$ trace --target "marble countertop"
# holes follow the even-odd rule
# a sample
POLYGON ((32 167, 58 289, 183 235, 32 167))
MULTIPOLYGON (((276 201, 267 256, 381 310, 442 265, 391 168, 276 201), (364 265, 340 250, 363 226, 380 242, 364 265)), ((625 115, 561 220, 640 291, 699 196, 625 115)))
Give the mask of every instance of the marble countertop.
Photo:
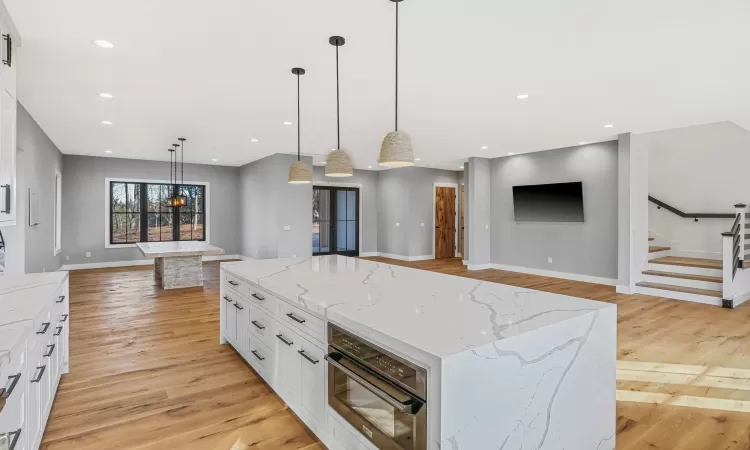
POLYGON ((145 243, 138 243, 136 244, 145 257, 150 258, 178 257, 210 255, 220 255, 226 252, 222 249, 204 242, 190 241, 184 241, 181 242, 145 243))
POLYGON ((68 278, 68 272, 50 272, 44 273, 12 276, 8 275, 0 276, 0 365, 2 365, 5 355, 12 350, 17 343, 26 335, 33 324, 33 319, 50 300, 58 288, 68 278))
POLYGON ((229 273, 266 289, 282 298, 354 331, 366 334, 370 330, 440 359, 569 320, 616 305, 516 287, 364 260, 333 255, 300 259, 256 260, 221 264, 229 273))

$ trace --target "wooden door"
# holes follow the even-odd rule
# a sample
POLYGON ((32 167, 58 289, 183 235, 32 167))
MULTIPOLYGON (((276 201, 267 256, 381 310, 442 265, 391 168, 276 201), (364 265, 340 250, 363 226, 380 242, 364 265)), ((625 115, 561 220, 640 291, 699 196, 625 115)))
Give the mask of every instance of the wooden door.
POLYGON ((461 240, 460 238, 461 244, 461 254, 463 260, 468 260, 468 257, 466 253, 467 247, 465 244, 465 223, 464 219, 465 203, 465 186, 461 184, 461 240))
POLYGON ((456 189, 451 187, 436 187, 435 200, 435 259, 455 257, 456 213, 456 189))

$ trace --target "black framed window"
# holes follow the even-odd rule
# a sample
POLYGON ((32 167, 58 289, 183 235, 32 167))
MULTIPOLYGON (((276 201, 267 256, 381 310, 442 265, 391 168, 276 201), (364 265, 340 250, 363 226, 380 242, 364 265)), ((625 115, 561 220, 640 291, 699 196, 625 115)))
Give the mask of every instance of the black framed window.
POLYGON ((174 191, 171 184, 111 181, 110 186, 110 244, 130 244, 140 242, 205 241, 206 234, 205 207, 205 185, 179 185, 173 187, 176 192, 187 197, 186 205, 181 208, 173 208, 169 206, 169 199, 174 191))

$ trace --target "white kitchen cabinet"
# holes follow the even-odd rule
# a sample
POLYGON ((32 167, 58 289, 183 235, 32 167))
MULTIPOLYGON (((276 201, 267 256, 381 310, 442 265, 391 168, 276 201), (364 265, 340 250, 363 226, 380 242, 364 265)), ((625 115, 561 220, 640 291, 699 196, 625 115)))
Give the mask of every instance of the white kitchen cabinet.
POLYGON ((327 392, 326 385, 324 352, 307 340, 298 336, 300 342, 298 353, 301 358, 301 405, 309 414, 311 418, 321 424, 325 423, 326 395, 327 392))
POLYGON ((29 448, 33 449, 38 448, 41 441, 43 428, 42 429, 43 411, 42 382, 44 375, 42 372, 42 357, 30 358, 28 370, 26 371, 29 375, 27 392, 28 398, 26 427, 22 430, 27 436, 29 444, 29 448))
MULTIPOLYGON (((5 62, 0 62, 3 68, 0 74, 0 226, 10 226, 16 224, 16 133, 17 109, 16 80, 17 48, 13 44, 10 49, 12 66, 8 67, 5 62)), ((7 61, 8 53, 5 38, 0 43, 3 61, 7 61)), ((0 19, 0 32, 4 35, 9 32, 5 22, 0 19)))
POLYGON ((297 351, 299 347, 299 336, 281 323, 277 323, 277 331, 275 337, 275 343, 276 363, 275 372, 276 376, 275 383, 277 388, 288 403, 293 404, 300 404, 301 378, 301 359, 297 351))

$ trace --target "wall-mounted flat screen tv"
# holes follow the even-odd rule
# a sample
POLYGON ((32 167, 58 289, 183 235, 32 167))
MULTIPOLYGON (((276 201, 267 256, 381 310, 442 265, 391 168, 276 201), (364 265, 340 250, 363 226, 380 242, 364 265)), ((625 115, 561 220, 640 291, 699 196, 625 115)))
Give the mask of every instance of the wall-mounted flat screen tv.
POLYGON ((517 186, 513 186, 514 211, 515 221, 552 222, 584 222, 584 211, 582 182, 517 186))

